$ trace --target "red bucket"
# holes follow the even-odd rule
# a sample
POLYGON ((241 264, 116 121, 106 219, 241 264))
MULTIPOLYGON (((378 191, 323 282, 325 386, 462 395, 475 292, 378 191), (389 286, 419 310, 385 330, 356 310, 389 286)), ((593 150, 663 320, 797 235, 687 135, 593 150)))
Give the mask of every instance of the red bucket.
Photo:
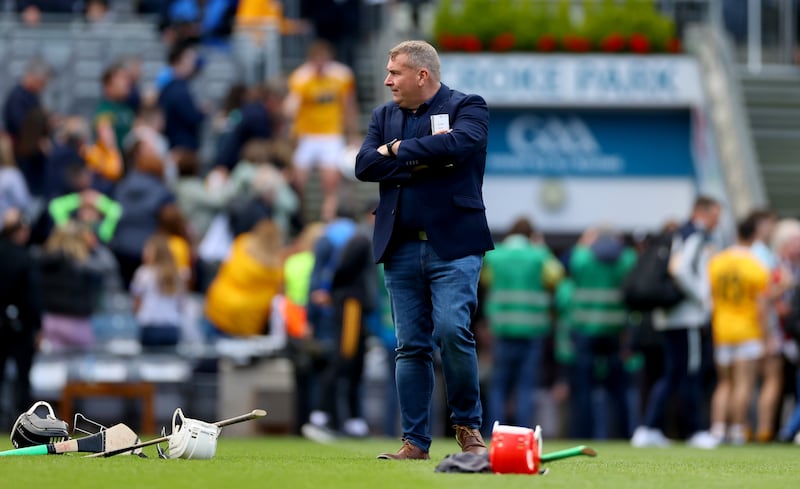
POLYGON ((495 421, 493 428, 489 455, 489 459, 492 470, 496 473, 529 474, 538 474, 541 452, 541 429, 537 426, 536 430, 522 427, 502 425, 495 421))

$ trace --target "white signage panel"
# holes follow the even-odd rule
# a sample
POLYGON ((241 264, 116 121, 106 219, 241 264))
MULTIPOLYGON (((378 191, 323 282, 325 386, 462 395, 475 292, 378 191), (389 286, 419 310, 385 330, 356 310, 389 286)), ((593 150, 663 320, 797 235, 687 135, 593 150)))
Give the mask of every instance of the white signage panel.
POLYGON ((651 55, 645 56, 623 55, 580 55, 488 54, 482 55, 446 54, 441 57, 443 82, 454 89, 483 96, 491 106, 502 107, 548 106, 567 107, 573 106, 588 107, 680 107, 699 106, 703 104, 703 93, 698 63, 695 58, 685 55, 651 55))

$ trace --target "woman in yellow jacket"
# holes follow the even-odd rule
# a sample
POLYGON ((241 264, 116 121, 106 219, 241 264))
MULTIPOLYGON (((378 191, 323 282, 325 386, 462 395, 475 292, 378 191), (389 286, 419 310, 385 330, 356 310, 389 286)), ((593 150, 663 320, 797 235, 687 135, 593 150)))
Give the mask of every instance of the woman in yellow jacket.
POLYGON ((257 223, 252 230, 237 237, 232 246, 229 257, 223 264, 208 289, 204 314, 206 321, 206 332, 210 340, 221 337, 230 336, 242 337, 268 333, 271 304, 275 295, 281 292, 283 284, 283 263, 285 252, 283 248, 281 231, 272 220, 266 219, 257 223))

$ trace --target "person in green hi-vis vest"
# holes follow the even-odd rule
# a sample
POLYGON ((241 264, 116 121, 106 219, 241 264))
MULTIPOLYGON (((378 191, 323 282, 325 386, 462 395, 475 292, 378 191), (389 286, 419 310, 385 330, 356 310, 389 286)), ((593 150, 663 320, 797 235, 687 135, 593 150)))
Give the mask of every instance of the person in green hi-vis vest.
POLYGON ((571 378, 570 413, 570 436, 577 438, 590 438, 595 434, 594 425, 606 421, 593 419, 592 394, 598 384, 603 384, 613 405, 616 427, 620 436, 628 438, 630 429, 630 419, 627 399, 628 375, 625 369, 623 343, 628 313, 622 299, 621 288, 625 278, 636 262, 636 253, 631 247, 625 246, 621 238, 610 229, 589 229, 582 235, 570 256, 568 270, 575 287, 572 293, 570 308, 570 325, 575 355, 571 378))
POLYGON ((488 289, 486 314, 493 339, 493 362, 488 400, 489 419, 502 423, 528 427, 532 425, 534 410, 533 395, 538 381, 544 346, 544 341, 551 331, 550 305, 551 301, 550 292, 564 276, 563 267, 542 241, 529 220, 520 217, 513 225, 506 239, 486 255, 482 278, 488 289), (508 412, 508 401, 513 396, 515 400, 513 411, 508 412))

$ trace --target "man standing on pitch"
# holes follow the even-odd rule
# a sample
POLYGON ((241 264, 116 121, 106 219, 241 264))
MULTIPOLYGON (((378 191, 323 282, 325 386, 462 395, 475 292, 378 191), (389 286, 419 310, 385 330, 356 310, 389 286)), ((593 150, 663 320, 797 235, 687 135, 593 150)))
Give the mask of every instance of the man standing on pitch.
POLYGON ((373 249, 376 261, 384 263, 386 284, 390 297, 397 338, 396 361, 396 379, 402 420, 403 444, 398 452, 378 455, 384 459, 427 459, 431 442, 430 415, 434 379, 433 358, 435 344, 441 353, 449 409, 459 445, 465 452, 486 453, 486 447, 478 430, 482 420, 475 341, 470 328, 471 318, 477 306, 477 287, 484 253, 493 247, 482 198, 482 187, 488 135, 488 108, 481 96, 465 94, 451 89, 440 82, 440 60, 435 49, 424 41, 406 41, 393 48, 389 54, 385 84, 391 91, 393 100, 374 110, 367 135, 356 160, 356 175, 360 180, 379 182, 380 200, 376 213, 373 249))

